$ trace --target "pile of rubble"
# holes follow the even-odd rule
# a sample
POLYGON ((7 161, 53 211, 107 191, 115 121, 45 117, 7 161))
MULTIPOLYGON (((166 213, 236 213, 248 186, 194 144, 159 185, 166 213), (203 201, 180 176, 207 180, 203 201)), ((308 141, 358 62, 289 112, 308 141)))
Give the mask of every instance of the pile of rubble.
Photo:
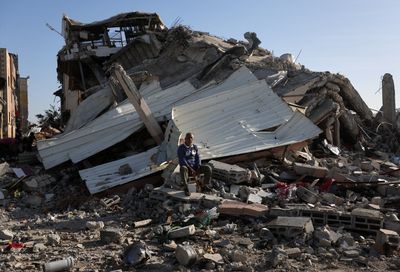
POLYGON ((398 202, 400 163, 393 80, 388 74, 383 77, 384 104, 381 113, 374 116, 348 79, 340 75, 310 71, 294 61, 290 53, 277 57, 259 46, 261 42, 255 33, 247 32, 244 36, 247 41, 226 40, 181 26, 166 28, 157 14, 133 12, 117 15, 107 20, 84 24, 63 16, 63 33, 67 44, 58 53, 58 75, 63 87, 57 94, 62 97, 63 118, 68 119, 63 133, 37 143, 38 163, 35 152, 19 154, 18 159, 0 164, 0 239, 1 243, 0 269, 6 271, 60 271, 67 269, 78 271, 126 271, 134 269, 148 271, 233 271, 255 271, 383 270, 400 270, 398 202), (212 167, 212 180, 208 185, 194 180, 189 184, 190 196, 183 193, 176 156, 182 133, 193 132, 203 161, 212 167), (125 39, 113 39, 109 32, 117 27, 125 39))

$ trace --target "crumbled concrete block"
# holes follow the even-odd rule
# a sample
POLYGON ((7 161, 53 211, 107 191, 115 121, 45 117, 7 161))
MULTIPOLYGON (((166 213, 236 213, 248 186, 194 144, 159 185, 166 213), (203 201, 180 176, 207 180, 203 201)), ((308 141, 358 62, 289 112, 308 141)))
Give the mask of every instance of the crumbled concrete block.
POLYGON ((103 229, 104 227, 104 222, 100 221, 87 221, 85 226, 86 226, 87 229, 92 230, 96 230, 103 229))
POLYGON ((61 237, 57 234, 49 234, 47 237, 47 244, 50 245, 55 246, 59 246, 61 242, 61 237))
POLYGON ((249 194, 247 200, 248 203, 262 203, 262 197, 256 194, 249 194))
POLYGON ((357 258, 360 254, 361 253, 357 250, 347 250, 343 252, 344 256, 348 258, 357 258))
POLYGON ((302 253, 300 249, 301 248, 289 248, 285 249, 285 251, 289 258, 296 258, 300 257, 301 253, 302 253))
POLYGON ((244 254, 242 251, 236 250, 232 253, 232 257, 231 258, 233 262, 238 262, 245 263, 248 259, 247 254, 244 254))
POLYGON ((120 201, 120 197, 117 195, 112 196, 114 197, 109 198, 105 198, 101 199, 101 203, 106 207, 110 207, 114 205, 119 203, 120 201))
POLYGON ((392 255, 394 251, 399 249, 400 247, 400 238, 399 234, 395 231, 386 229, 380 229, 378 233, 377 234, 374 246, 376 250, 382 254, 389 255, 387 256, 392 255))
POLYGON ((309 190, 304 187, 298 187, 296 191, 296 195, 302 200, 308 203, 315 204, 318 200, 318 195, 313 192, 309 190))
POLYGON ((105 229, 100 231, 100 238, 103 243, 117 243, 117 244, 121 243, 123 237, 122 233, 120 229, 112 228, 107 228, 105 229))
POLYGON ((330 204, 334 204, 338 206, 342 205, 344 203, 344 199, 335 195, 331 193, 323 193, 322 196, 323 200, 324 200, 330 204))
POLYGON ((211 254, 207 253, 203 255, 203 258, 214 262, 215 263, 219 264, 223 264, 224 262, 222 257, 221 254, 217 253, 215 254, 211 254))
POLYGON ((236 201, 226 201, 224 202, 218 206, 218 209, 219 213, 224 214, 237 216, 244 215, 248 215, 256 217, 260 217, 266 215, 268 211, 268 206, 261 204, 256 203, 250 204, 248 204, 236 201))
POLYGON ((291 217, 279 216, 267 224, 268 229, 275 235, 283 236, 287 238, 293 238, 298 236, 309 235, 314 231, 313 224, 311 218, 305 217, 291 217))
POLYGON ((226 201, 224 202, 218 206, 218 209, 219 213, 224 214, 233 215, 237 216, 241 215, 243 211, 242 211, 245 204, 241 202, 235 201, 226 201))
POLYGON ((230 187, 230 193, 231 193, 237 196, 239 194, 239 190, 241 186, 234 184, 233 183, 230 187))
POLYGON ((256 203, 252 203, 254 204, 248 204, 243 207, 243 214, 245 215, 249 215, 255 217, 260 217, 265 216, 268 212, 268 206, 262 204, 256 203))
POLYGON ((178 229, 170 230, 168 234, 169 238, 174 239, 186 237, 192 235, 194 235, 196 231, 196 229, 194 225, 190 225, 178 229))
POLYGON ((12 240, 14 236, 14 233, 11 231, 7 229, 0 229, 0 240, 12 240))
POLYGON ((137 221, 133 223, 133 225, 135 228, 142 227, 149 225, 152 221, 152 219, 144 219, 146 220, 137 221))
POLYGON ((263 198, 263 199, 268 197, 270 194, 270 193, 265 191, 261 189, 257 192, 257 196, 258 195, 263 198))
POLYGON ((198 256, 196 251, 192 246, 188 245, 179 245, 176 247, 175 254, 176 258, 181 265, 186 266, 191 266, 197 262, 198 256))
POLYGON ((37 243, 33 245, 32 251, 35 253, 37 253, 45 251, 48 248, 42 243, 37 243))
POLYGON ((383 205, 383 201, 381 197, 373 197, 371 200, 371 204, 375 204, 376 205, 381 206, 383 205))
POLYGON ((365 217, 372 218, 380 220, 383 216, 381 212, 369 209, 359 208, 357 208, 352 210, 351 214, 355 216, 365 217))
POLYGON ((307 164, 295 163, 294 162, 293 170, 299 175, 305 175, 320 178, 326 177, 327 176, 329 171, 326 167, 312 166, 307 164))

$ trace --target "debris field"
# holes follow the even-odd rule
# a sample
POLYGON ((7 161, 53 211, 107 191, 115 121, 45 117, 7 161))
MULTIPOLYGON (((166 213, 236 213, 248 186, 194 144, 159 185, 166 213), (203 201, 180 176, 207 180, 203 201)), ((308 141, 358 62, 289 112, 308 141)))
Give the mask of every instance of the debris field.
POLYGON ((62 22, 65 45, 57 55, 57 72, 62 88, 54 94, 61 97, 61 112, 64 122, 59 132, 53 128, 47 128, 50 133, 37 134, 33 151, 3 158, 0 167, 0 271, 316 271, 400 271, 399 245, 400 152, 398 116, 394 103, 395 91, 392 76, 385 73, 382 82, 382 109, 374 115, 349 80, 344 75, 311 71, 296 61, 291 54, 276 56, 262 46, 255 32, 245 32, 243 40, 225 39, 178 24, 168 29, 156 13, 128 12, 104 20, 85 24, 64 16, 62 22), (189 179, 189 196, 183 192, 176 150, 187 132, 192 132, 203 163, 212 167, 211 183, 202 183, 203 176, 189 179))

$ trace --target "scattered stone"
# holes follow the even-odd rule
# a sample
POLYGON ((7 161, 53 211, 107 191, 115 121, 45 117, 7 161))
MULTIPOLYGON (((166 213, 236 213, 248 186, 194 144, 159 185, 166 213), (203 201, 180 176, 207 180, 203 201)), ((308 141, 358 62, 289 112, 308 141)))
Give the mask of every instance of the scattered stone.
POLYGON ((296 258, 300 257, 301 253, 301 252, 300 248, 287 248, 289 249, 285 249, 285 251, 289 258, 296 258))
POLYGON ((238 262, 245 263, 247 260, 247 255, 242 252, 243 251, 235 250, 232 254, 232 261, 234 262, 238 262))
POLYGON ((61 242, 61 237, 57 234, 49 234, 47 237, 47 245, 55 246, 59 246, 61 242))
POLYGON ((343 252, 344 256, 350 258, 357 258, 360 254, 360 252, 356 250, 347 250, 343 252))
POLYGON ((126 248, 123 254, 123 260, 126 265, 131 265, 136 266, 134 265, 142 264, 147 261, 150 257, 150 253, 148 251, 145 244, 141 241, 137 241, 126 248))
POLYGON ((92 230, 100 230, 104 228, 104 222, 100 221, 87 221, 85 226, 86 226, 87 229, 92 230))
POLYGON ((46 250, 48 248, 42 243, 38 243, 34 244, 32 251, 36 253, 38 253, 46 250))
POLYGON ((196 231, 196 229, 194 225, 190 225, 181 228, 175 229, 169 231, 168 236, 172 239, 183 238, 192 235, 194 235, 196 231))
POLYGON ((135 228, 142 227, 149 225, 152 221, 152 219, 144 219, 146 220, 137 221, 133 223, 133 225, 135 228))
POLYGON ((210 260, 217 264, 222 264, 224 263, 223 258, 220 254, 216 253, 217 254, 209 254, 207 253, 203 255, 204 260, 205 259, 210 260))
POLYGON ((11 231, 7 229, 0 229, 0 240, 12 240, 14 236, 14 233, 11 231))
POLYGON ((181 265, 186 266, 191 266, 195 264, 198 258, 197 252, 196 251, 192 246, 188 245, 178 245, 176 249, 175 254, 176 258, 181 265))
POLYGON ((117 244, 121 243, 122 239, 122 233, 120 229, 112 228, 107 228, 100 231, 100 238, 103 243, 117 243, 117 244))

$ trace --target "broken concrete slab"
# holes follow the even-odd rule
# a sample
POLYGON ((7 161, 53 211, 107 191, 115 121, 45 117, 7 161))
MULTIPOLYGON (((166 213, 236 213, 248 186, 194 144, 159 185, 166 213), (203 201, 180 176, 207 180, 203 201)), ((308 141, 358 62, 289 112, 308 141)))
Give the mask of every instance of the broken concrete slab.
POLYGON ((329 171, 326 167, 313 166, 305 164, 298 163, 294 163, 293 170, 299 175, 305 175, 319 178, 323 178, 327 176, 329 171))
POLYGON ((280 237, 284 238, 291 239, 301 236, 306 236, 311 235, 314 229, 311 218, 303 217, 289 217, 279 216, 267 224, 268 229, 273 233, 275 237, 280 237))

